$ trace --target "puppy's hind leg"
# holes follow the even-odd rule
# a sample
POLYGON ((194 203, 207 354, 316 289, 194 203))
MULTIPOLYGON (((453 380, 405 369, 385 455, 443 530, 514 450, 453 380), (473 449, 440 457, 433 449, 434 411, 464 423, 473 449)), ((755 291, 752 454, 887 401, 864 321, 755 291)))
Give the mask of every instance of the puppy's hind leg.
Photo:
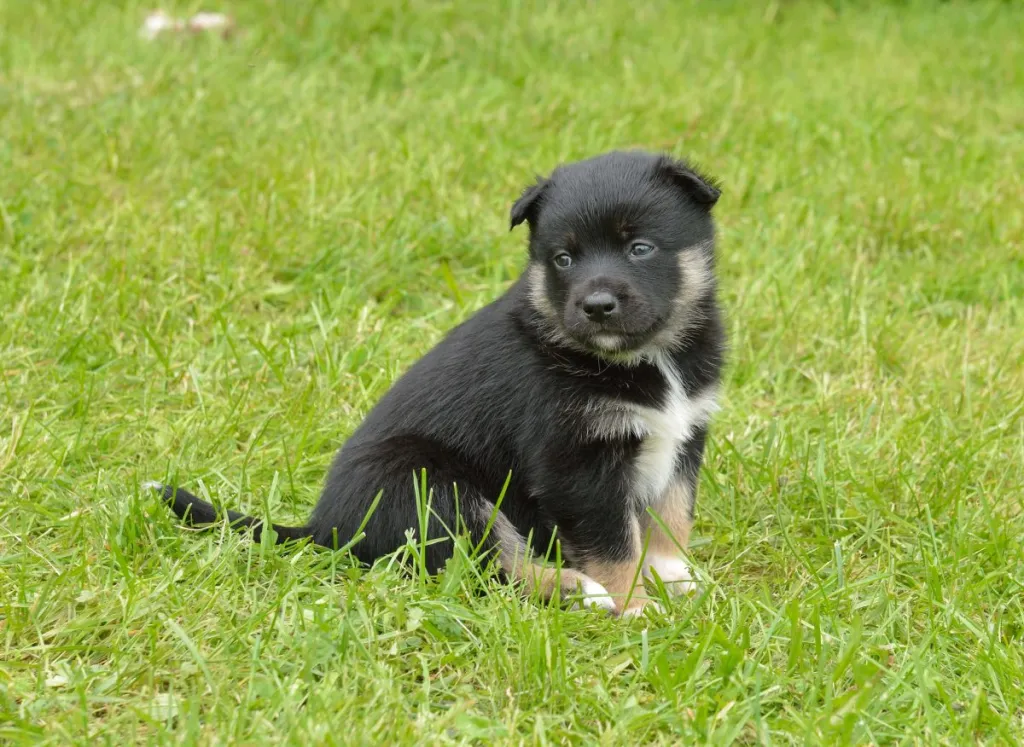
POLYGON ((495 508, 489 501, 481 500, 478 506, 476 520, 486 522, 484 526, 491 526, 487 538, 487 544, 497 550, 499 563, 506 576, 514 582, 522 584, 522 592, 526 597, 535 594, 547 601, 557 598, 563 600, 577 596, 581 597, 582 606, 598 608, 611 612, 615 612, 615 602, 603 586, 582 572, 572 569, 543 566, 534 560, 526 541, 506 516, 495 508))
MULTIPOLYGON (((508 517, 483 497, 484 491, 453 469, 436 469, 439 459, 427 460, 415 451, 403 463, 395 464, 393 452, 389 471, 382 463, 374 461, 356 466, 366 470, 366 476, 349 472, 349 482, 373 484, 372 475, 386 474, 381 505, 367 520, 364 539, 353 547, 354 555, 369 562, 403 546, 410 529, 421 546, 421 559, 428 573, 442 572, 456 548, 455 537, 465 532, 473 546, 485 551, 495 551, 500 566, 506 577, 521 584, 525 595, 536 593, 544 599, 565 599, 581 594, 586 605, 612 610, 614 605, 605 588, 586 575, 574 570, 549 568, 539 565, 530 554, 525 540, 508 517), (427 462, 425 479, 419 465, 427 462), (415 491, 410 479, 416 474, 415 491)), ((361 505, 358 512, 347 511, 345 516, 325 512, 314 515, 314 522, 326 538, 331 528, 344 524, 345 539, 355 534, 354 516, 367 514, 361 505)), ((332 508, 344 502, 335 500, 324 504, 332 508)), ((348 484, 339 480, 339 492, 348 484)))

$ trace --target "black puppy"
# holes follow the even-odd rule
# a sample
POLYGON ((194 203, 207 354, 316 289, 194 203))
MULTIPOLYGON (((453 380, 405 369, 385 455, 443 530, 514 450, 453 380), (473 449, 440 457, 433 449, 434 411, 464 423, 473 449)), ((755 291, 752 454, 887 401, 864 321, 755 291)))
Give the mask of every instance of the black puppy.
MULTIPOLYGON (((341 449, 330 471, 320 500, 306 527, 273 526, 279 541, 309 537, 318 544, 336 547, 355 536, 379 492, 383 497, 365 525, 365 537, 351 551, 368 563, 405 545, 408 531, 422 531, 414 486, 425 468, 429 485, 431 515, 426 525, 427 540, 444 539, 463 526, 474 542, 496 552, 504 573, 546 596, 582 591, 588 603, 634 615, 650 601, 631 587, 653 570, 669 589, 688 591, 693 585, 689 568, 680 555, 688 540, 709 418, 715 408, 725 337, 715 294, 713 206, 720 195, 715 185, 683 162, 641 152, 615 152, 561 167, 526 190, 511 209, 511 226, 530 224, 529 261, 526 271, 504 295, 459 326, 396 382, 341 449), (556 532, 567 567, 559 572, 537 563, 530 548, 549 549, 556 532), (512 474, 497 512, 495 503, 512 474)), ((199 523, 215 522, 215 508, 183 490, 156 484, 178 516, 199 523)), ((441 569, 453 551, 450 540, 428 543, 425 556, 430 569, 441 569)), ((261 521, 228 511, 229 521, 261 533, 261 521)))

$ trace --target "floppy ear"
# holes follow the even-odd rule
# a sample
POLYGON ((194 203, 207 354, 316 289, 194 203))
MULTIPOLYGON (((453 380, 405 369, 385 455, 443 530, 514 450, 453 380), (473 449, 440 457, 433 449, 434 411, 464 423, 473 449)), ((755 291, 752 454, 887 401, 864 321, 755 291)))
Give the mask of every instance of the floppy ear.
POLYGON ((718 200, 721 193, 717 180, 701 174, 693 167, 682 161, 664 157, 660 165, 660 169, 673 185, 679 188, 693 201, 707 210, 711 209, 718 200))
POLYGON ((541 203, 541 198, 549 183, 546 179, 538 178, 536 183, 527 187, 519 198, 513 205, 510 212, 510 231, 525 221, 534 222, 541 203))

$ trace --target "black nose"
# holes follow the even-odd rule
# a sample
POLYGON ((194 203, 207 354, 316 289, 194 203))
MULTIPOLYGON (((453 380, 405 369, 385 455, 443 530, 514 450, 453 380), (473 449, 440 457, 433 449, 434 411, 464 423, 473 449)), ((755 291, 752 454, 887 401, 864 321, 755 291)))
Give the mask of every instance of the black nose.
POLYGON ((582 309, 590 321, 599 322, 614 314, 617 309, 617 301, 614 295, 607 291, 601 290, 590 294, 583 299, 582 309))

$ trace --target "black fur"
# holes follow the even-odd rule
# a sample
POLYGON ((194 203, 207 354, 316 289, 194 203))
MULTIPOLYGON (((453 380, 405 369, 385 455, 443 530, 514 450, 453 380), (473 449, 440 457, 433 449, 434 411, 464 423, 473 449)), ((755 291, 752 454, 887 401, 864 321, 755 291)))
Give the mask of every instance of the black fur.
MULTIPOLYGON (((720 194, 716 185, 680 161, 641 152, 617 152, 562 167, 527 189, 511 210, 510 225, 530 224, 529 267, 509 291, 454 329, 392 386, 342 448, 331 466, 321 497, 306 527, 274 527, 279 541, 307 537, 328 548, 346 543, 357 531, 380 490, 384 496, 352 552, 367 563, 396 550, 419 525, 413 487, 424 468, 432 491, 430 539, 447 537, 456 526, 456 489, 460 515, 474 542, 482 539, 488 516, 511 472, 511 480, 500 509, 519 533, 543 553, 556 530, 569 558, 618 558, 625 551, 627 526, 639 507, 629 496, 637 490, 634 466, 644 435, 594 432, 609 403, 656 408, 664 406, 670 385, 664 365, 672 367, 686 395, 698 395, 718 383, 725 344, 712 273, 714 228, 710 210, 720 194), (708 267, 707 276, 689 276, 690 268, 708 267), (566 269, 554 264, 562 253, 572 262, 566 269)), ((674 463, 679 478, 695 487, 708 427, 702 422, 680 446, 674 463)), ((160 487, 177 515, 199 524, 215 521, 215 508, 180 489, 160 487)), ((453 547, 446 541, 428 545, 427 563, 433 569, 442 568, 453 547)), ((228 521, 260 531, 261 522, 229 511, 228 521)))

